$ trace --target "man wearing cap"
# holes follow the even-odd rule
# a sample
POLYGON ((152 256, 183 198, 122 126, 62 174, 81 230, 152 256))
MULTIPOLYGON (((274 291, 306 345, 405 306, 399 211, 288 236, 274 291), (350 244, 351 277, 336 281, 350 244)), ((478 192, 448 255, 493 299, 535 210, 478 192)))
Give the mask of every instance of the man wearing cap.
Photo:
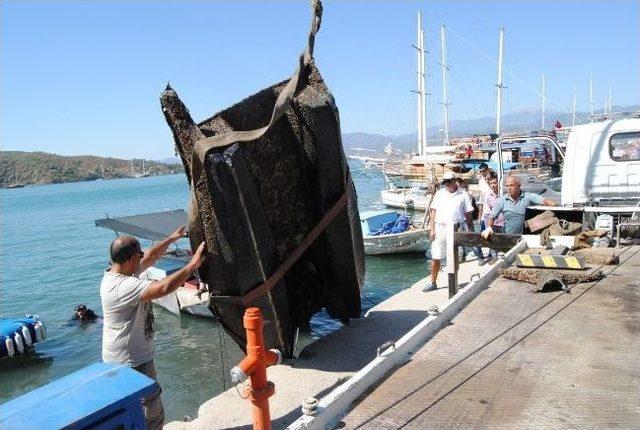
POLYGON ((472 218, 473 206, 468 194, 461 191, 456 180, 456 175, 452 172, 446 172, 442 178, 442 188, 436 192, 430 210, 429 224, 432 260, 431 265, 431 283, 422 290, 426 292, 437 289, 437 279, 441 264, 441 260, 446 256, 446 231, 448 225, 453 224, 456 230, 460 220, 464 220, 469 230, 473 232, 473 222, 472 218))

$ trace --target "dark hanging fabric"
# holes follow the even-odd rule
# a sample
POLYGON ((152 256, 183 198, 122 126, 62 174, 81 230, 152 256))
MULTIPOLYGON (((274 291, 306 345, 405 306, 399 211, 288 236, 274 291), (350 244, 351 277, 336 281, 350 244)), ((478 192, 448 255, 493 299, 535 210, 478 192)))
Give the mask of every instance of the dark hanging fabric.
POLYGON ((308 46, 291 78, 261 91, 196 125, 174 90, 169 87, 161 94, 161 105, 168 123, 173 132, 177 150, 184 164, 191 189, 188 224, 192 249, 205 241, 208 256, 198 272, 210 290, 210 306, 227 332, 244 350, 246 342, 242 319, 246 307, 259 306, 265 320, 264 334, 266 347, 280 349, 287 358, 293 354, 295 328, 307 326, 312 315, 323 308, 333 317, 345 323, 361 315, 360 292, 364 277, 364 251, 355 191, 342 146, 337 106, 313 61, 313 43, 320 25, 321 4, 314 1, 314 12, 308 46), (273 287, 246 302, 242 297, 264 283, 302 243, 312 243, 273 287), (328 213, 337 213, 314 241, 306 237, 328 213))

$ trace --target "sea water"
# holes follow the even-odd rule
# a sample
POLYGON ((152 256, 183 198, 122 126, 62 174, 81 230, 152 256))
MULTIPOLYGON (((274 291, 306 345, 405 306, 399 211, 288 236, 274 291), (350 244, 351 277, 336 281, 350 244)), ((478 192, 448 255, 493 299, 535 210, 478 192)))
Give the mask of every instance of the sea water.
MULTIPOLYGON (((47 339, 37 345, 36 353, 29 356, 0 359, 0 403, 68 374, 101 359, 101 326, 99 322, 82 326, 69 322, 75 306, 82 303, 100 313, 99 282, 108 263, 108 247, 115 233, 94 226, 94 220, 110 216, 124 216, 187 207, 188 187, 186 176, 182 175, 59 184, 0 190, 0 317, 21 316, 25 314, 38 314, 47 326, 47 339)), ((185 315, 178 317, 154 305, 156 328, 155 343, 156 347, 155 362, 162 388, 167 421, 180 420, 186 415, 195 416, 199 405, 229 387, 229 370, 244 356, 239 348, 227 337, 213 320, 185 315)), ((362 292, 363 312, 392 295, 410 286, 428 273, 425 256, 401 257, 367 257, 365 285, 362 292)), ((353 164, 352 171, 358 194, 360 210, 382 209, 378 191, 385 185, 381 172, 353 164)), ((319 335, 325 335, 341 325, 321 312, 312 320, 312 330, 319 335)))

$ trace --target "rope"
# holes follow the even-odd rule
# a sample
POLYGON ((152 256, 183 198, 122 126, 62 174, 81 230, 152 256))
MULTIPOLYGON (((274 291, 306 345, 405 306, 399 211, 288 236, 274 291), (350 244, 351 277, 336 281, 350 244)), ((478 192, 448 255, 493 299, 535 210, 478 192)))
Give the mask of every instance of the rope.
POLYGON ((245 396, 243 396, 238 386, 241 385, 243 386, 243 389, 246 389, 248 385, 247 383, 243 384, 237 384, 234 386, 240 398, 244 400, 249 398, 250 397, 250 393, 245 396))
POLYGON ((307 52, 304 59, 308 62, 312 60, 313 58, 314 45, 315 41, 315 36, 319 30, 321 25, 323 8, 321 0, 312 0, 311 2, 312 10, 311 27, 308 38, 308 43, 307 52))
MULTIPOLYGON (((448 28, 449 32, 467 44, 473 49, 486 59, 493 64, 497 65, 497 61, 491 57, 483 51, 470 41, 454 31, 449 27, 448 28)), ((503 65, 503 70, 512 78, 525 87, 530 90, 539 97, 542 97, 542 93, 536 88, 532 86, 522 79, 517 75, 509 68, 503 65)), ((561 106, 556 104, 548 98, 546 99, 549 105, 563 111, 567 110, 572 111, 565 106, 561 106)), ((505 41, 505 46, 507 43, 505 41)))
POLYGON ((376 306, 379 303, 366 296, 368 295, 363 294, 361 297, 362 300, 369 305, 369 309, 370 309, 376 306))
POLYGON ((220 358, 222 370, 222 374, 223 390, 226 391, 226 377, 225 379, 226 372, 226 368, 224 356, 225 349, 222 330, 221 331, 221 326, 220 322, 217 323, 219 340, 220 354, 220 358))

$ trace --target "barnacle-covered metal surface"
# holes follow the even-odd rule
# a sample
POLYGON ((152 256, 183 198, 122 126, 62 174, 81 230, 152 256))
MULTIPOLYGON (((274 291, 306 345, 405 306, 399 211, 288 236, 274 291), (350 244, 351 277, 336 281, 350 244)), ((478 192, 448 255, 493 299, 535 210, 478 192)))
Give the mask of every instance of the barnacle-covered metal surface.
POLYGON ((205 240, 207 247, 207 258, 200 270, 201 277, 209 286, 212 308, 229 334, 244 348, 245 343, 242 317, 245 307, 239 298, 264 282, 297 247, 345 192, 348 196, 347 204, 275 287, 251 304, 261 308, 265 321, 265 346, 279 348, 287 357, 292 355, 295 328, 307 326, 311 316, 323 308, 333 317, 345 322, 360 315, 360 291, 364 276, 364 253, 355 191, 341 143, 338 113, 334 100, 313 62, 301 63, 292 94, 277 119, 275 114, 288 81, 276 84, 196 124, 174 90, 169 87, 161 94, 162 109, 175 138, 176 147, 185 167, 192 190, 190 210, 190 237, 192 249, 205 240), (254 131, 249 140, 222 138, 238 135, 237 131, 254 131), (202 149, 211 139, 225 142, 202 149), (194 169, 194 164, 202 163, 201 169, 194 169))

